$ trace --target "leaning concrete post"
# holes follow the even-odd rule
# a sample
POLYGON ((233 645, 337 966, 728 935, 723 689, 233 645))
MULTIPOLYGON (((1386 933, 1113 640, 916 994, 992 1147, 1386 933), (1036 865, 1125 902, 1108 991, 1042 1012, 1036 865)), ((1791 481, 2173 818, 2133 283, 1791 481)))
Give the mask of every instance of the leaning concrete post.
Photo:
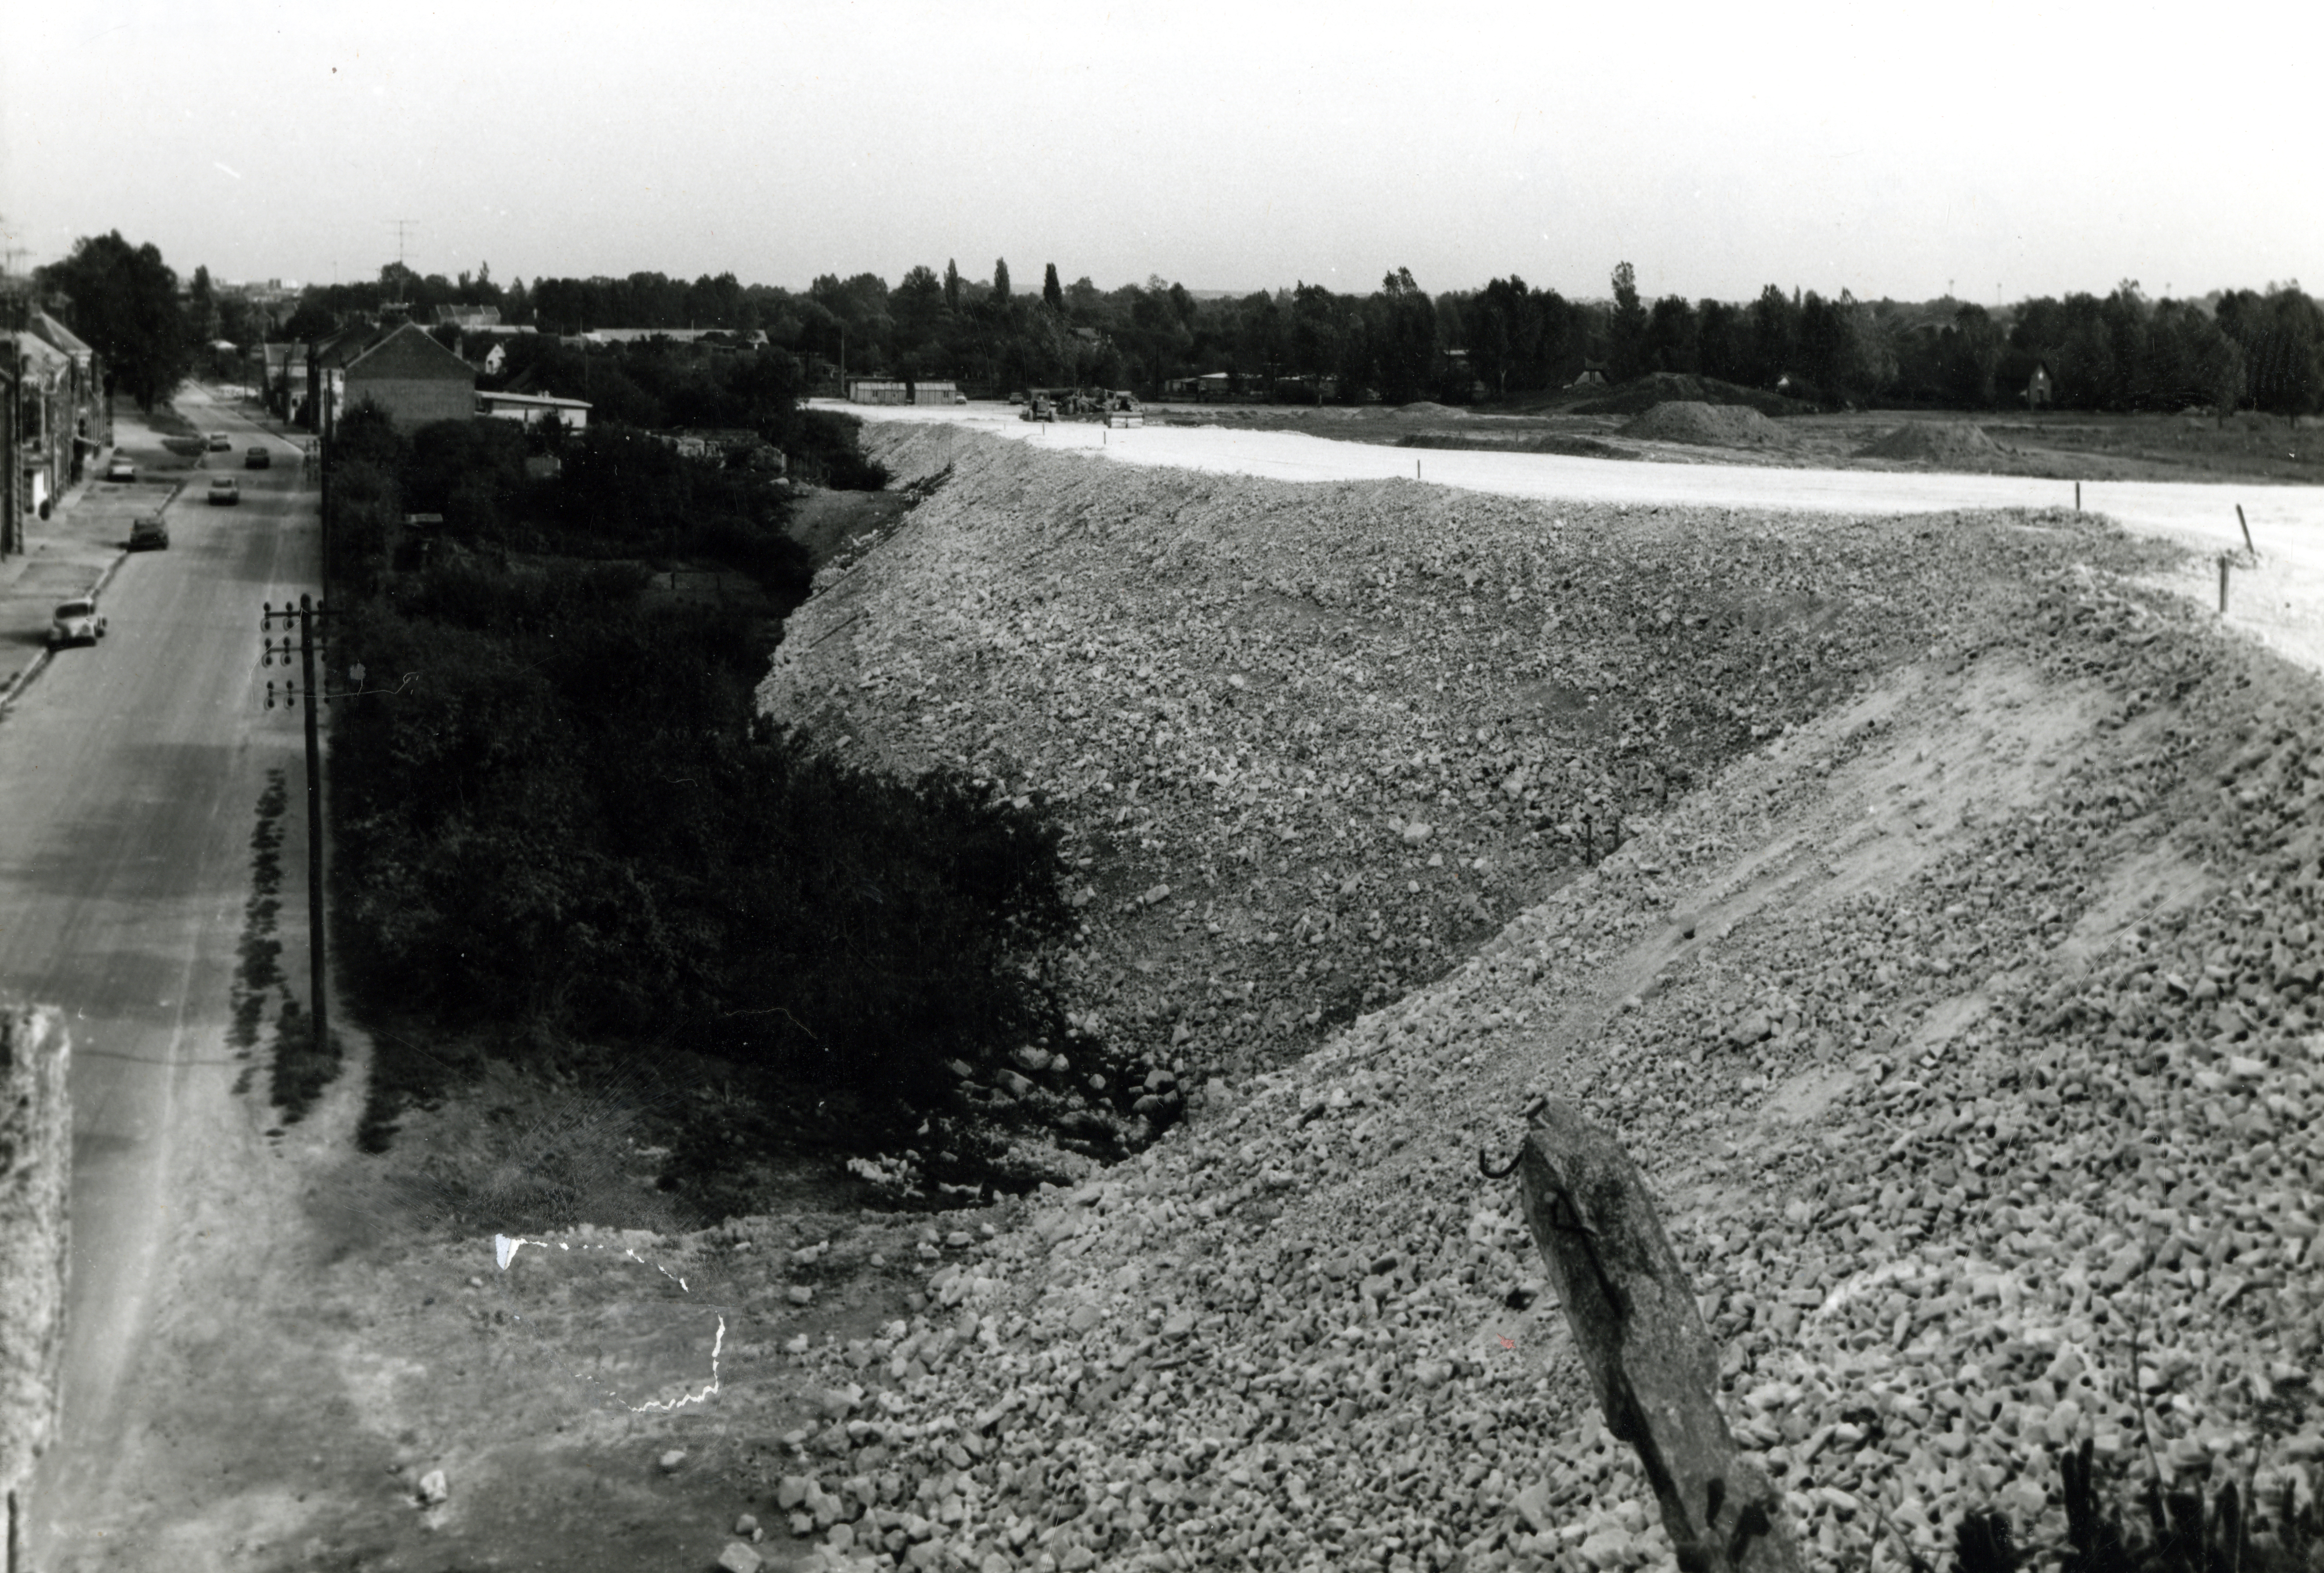
POLYGON ((23 1492, 36 1459, 55 1435, 63 1328, 70 1142, 67 1080, 68 1044, 54 1011, 0 1004, 0 1495, 5 1495, 7 1568, 23 1568, 23 1492))
POLYGON ((1694 1298, 1636 1165, 1614 1141, 1564 1104, 1550 1100, 1535 1118, 1516 1158, 1489 1179, 1516 1172, 1527 1219, 1611 1432, 1635 1449, 1649 1481, 1681 1566, 1691 1573, 1801 1573, 1801 1555, 1781 1516, 1781 1497, 1763 1471, 1741 1459, 1715 1401, 1719 1364, 1694 1298))

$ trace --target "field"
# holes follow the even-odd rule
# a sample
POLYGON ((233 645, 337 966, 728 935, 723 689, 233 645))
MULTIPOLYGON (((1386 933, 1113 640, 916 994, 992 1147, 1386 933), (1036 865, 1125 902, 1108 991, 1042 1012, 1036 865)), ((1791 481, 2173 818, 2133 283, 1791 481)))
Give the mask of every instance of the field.
POLYGON ((1148 410, 1148 421, 1296 431, 1349 441, 1692 463, 1738 463, 1823 468, 1940 469, 2074 480, 2324 482, 2324 428, 2313 416, 2294 426, 2279 418, 2244 413, 2221 423, 2207 416, 1882 410, 1849 414, 1783 416, 1774 421, 1785 438, 1778 445, 1736 446, 1656 440, 1623 434, 1634 414, 1584 415, 1552 410, 1502 414, 1488 405, 1471 411, 1434 404, 1398 409, 1277 405, 1165 406, 1148 410), (1934 462, 1867 457, 1862 451, 1899 430, 1964 425, 1978 427, 1994 451, 1949 455, 1934 462))

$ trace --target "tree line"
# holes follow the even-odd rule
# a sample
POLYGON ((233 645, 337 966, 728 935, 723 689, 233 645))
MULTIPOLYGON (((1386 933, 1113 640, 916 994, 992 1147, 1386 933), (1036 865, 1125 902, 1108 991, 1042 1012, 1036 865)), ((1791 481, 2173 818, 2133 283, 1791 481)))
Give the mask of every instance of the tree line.
MULTIPOLYGON (((1869 301, 1769 284, 1748 302, 1641 297, 1629 262, 1614 269, 1605 299, 1571 299, 1510 273, 1477 289, 1429 294, 1406 268, 1393 269, 1366 295, 1300 281, 1286 289, 1204 297, 1158 277, 1108 290, 1046 265, 1038 290, 1016 290, 1004 258, 982 279, 916 265, 893 288, 874 273, 818 276, 804 291, 739 281, 731 272, 684 280, 646 271, 623 277, 494 281, 488 265, 448 278, 390 262, 376 280, 309 288, 285 319, 212 286, 205 268, 184 288, 151 243, 134 247, 117 233, 78 242, 70 256, 37 272, 38 287, 102 354, 117 386, 146 404, 163 399, 190 370, 195 347, 214 339, 309 338, 393 301, 425 321, 439 305, 498 308, 504 321, 566 337, 594 328, 718 328, 760 334, 802 362, 809 385, 827 385, 839 371, 960 381, 982 392, 1049 385, 1128 387, 1155 397, 1178 380, 1223 373, 1236 393, 1315 400, 1469 402, 1548 395, 1594 370, 1615 383, 1655 372, 1698 375, 1835 407, 1881 403, 1989 409, 2020 405, 2041 372, 2052 403, 2080 410, 2248 407, 2289 416, 2324 410, 2324 309, 2293 281, 2193 299, 2151 299, 2137 283, 1987 308, 1975 303, 1869 301)), ((625 419, 650 408, 640 375, 624 369, 606 388, 625 419)), ((595 400, 594 362, 549 366, 562 382, 575 370, 595 400)))

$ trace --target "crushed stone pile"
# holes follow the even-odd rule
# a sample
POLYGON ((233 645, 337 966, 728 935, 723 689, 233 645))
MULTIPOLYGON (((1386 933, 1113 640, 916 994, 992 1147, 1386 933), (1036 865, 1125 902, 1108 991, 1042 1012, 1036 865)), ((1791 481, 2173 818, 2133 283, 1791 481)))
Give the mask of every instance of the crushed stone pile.
POLYGON ((1858 451, 1858 456, 1910 461, 1956 462, 1997 456, 2005 451, 1975 423, 1965 421, 1916 422, 1899 427, 1858 451))
POLYGON ((1734 405, 1717 405, 1692 400, 1659 402, 1618 428, 1621 436, 1646 440, 1726 446, 1785 446, 1792 441, 1791 435, 1756 409, 1734 405))
POLYGON ((1796 520, 1708 511, 1552 506, 1400 482, 1303 485, 1112 465, 927 426, 868 426, 864 440, 902 482, 950 470, 949 479, 859 566, 819 577, 817 593, 795 614, 760 695, 762 709, 898 768, 956 764, 1008 793, 1051 801, 1072 831, 1090 934, 1070 976, 1084 1017, 1127 1061, 1240 1075, 1281 1062, 1368 1009, 1434 978, 1609 850, 1643 814, 1920 651, 1969 586, 2010 586, 2078 556, 2127 570, 2159 553, 2067 511, 2044 516, 2040 532, 1988 519, 1796 520))
POLYGON ((2220 637, 2182 603, 2068 565, 1957 619, 1914 664, 1789 733, 1641 827, 1628 846, 1533 906, 1442 984, 1362 1018, 1306 1059, 1208 1099, 1160 1145, 1090 1182, 999 1209, 991 1234, 924 1234, 925 1298, 871 1339, 788 1342, 786 1358, 823 1384, 820 1415, 788 1434, 774 1504, 832 1565, 1001 1569, 1669 1567, 1674 1559, 1633 1458, 1600 1427, 1508 1184, 1479 1178, 1478 1152, 1507 1154, 1530 1094, 1570 1097, 1637 1156, 1724 1352, 1720 1395, 1734 1430, 1776 1479, 1815 1567, 1865 1567, 1879 1521, 1934 1562, 1967 1508, 1998 1505, 2034 1541, 2059 1536, 2056 1451, 2089 1437, 2107 1467, 2143 1467, 2148 1439, 2170 1476, 2314 1493, 2323 1456, 2324 1246, 2318 1243, 2324 1136, 2324 704, 2314 678, 2220 637))

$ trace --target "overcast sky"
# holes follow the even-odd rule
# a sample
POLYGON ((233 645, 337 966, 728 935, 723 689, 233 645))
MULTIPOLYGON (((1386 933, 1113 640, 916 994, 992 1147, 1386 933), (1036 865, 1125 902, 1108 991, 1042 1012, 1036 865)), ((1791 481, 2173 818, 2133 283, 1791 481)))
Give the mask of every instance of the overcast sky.
POLYGON ((1769 281, 1858 297, 2012 299, 2141 281, 2151 295, 2324 278, 2324 176, 2315 71, 2324 29, 2306 5, 2251 14, 2115 5, 1396 5, 1047 0, 1037 5, 500 0, 467 5, 95 4, 17 7, 0 46, 0 244, 19 269, 110 228, 156 244, 181 274, 324 281, 374 276, 402 243, 413 268, 452 275, 489 262, 494 279, 658 271, 802 287, 818 273, 873 271, 892 284, 915 262, 985 279, 1001 256, 1022 288, 1048 262, 1108 288, 1149 277, 1238 291, 1310 281, 1365 291, 1399 264, 1434 292, 1511 272, 1571 294, 1603 295, 1613 263, 1631 260, 1646 293, 1744 299, 1769 281))

